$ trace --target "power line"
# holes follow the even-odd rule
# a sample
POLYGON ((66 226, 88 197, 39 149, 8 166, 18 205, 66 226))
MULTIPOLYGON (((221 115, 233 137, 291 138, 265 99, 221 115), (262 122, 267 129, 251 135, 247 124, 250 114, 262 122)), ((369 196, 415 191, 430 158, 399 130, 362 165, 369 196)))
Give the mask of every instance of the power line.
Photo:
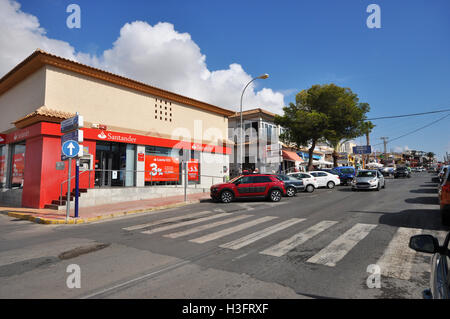
POLYGON ((393 116, 389 116, 374 118, 366 119, 366 121, 373 120, 386 119, 395 118, 406 117, 422 115, 437 113, 448 112, 450 112, 450 109, 444 109, 446 110, 442 110, 426 112, 410 114, 401 115, 393 116))
MULTIPOLYGON (((430 126, 450 116, 450 113, 432 122, 427 124, 428 125, 423 126, 412 131, 397 137, 390 140, 388 140, 388 142, 392 142, 396 140, 406 136, 414 133, 420 130, 430 126)), ((375 146, 383 144, 384 143, 379 143, 379 144, 372 145, 375 146)))

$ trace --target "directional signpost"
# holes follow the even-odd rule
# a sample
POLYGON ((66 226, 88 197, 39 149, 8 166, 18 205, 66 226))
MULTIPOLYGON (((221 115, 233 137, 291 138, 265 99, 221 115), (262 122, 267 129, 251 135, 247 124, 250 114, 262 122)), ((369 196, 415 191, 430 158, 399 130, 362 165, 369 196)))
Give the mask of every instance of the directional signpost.
POLYGON ((70 212, 71 178, 71 158, 77 158, 76 162, 75 187, 75 218, 78 218, 78 206, 79 184, 79 157, 83 156, 83 147, 79 143, 83 143, 83 131, 78 128, 84 127, 84 121, 82 116, 77 114, 77 115, 62 122, 61 123, 61 133, 66 133, 61 138, 62 151, 61 156, 62 161, 68 160, 68 176, 66 208, 66 220, 69 219, 70 212))
MULTIPOLYGON (((356 154, 371 154, 371 145, 366 145, 364 146, 357 146, 353 147, 353 153, 356 154)), ((363 168, 365 168, 365 163, 364 156, 362 157, 363 161, 363 168)))

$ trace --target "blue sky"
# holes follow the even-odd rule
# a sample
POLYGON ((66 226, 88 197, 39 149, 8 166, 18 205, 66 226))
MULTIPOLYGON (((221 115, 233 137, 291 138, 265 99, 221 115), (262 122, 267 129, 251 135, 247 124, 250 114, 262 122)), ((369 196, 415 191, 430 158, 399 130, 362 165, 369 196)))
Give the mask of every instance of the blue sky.
MULTIPOLYGON (((450 108, 450 0, 427 1, 423 0, 395 1, 365 0, 339 1, 334 0, 310 1, 293 0, 289 1, 207 1, 203 0, 181 1, 167 1, 43 0, 37 1, 21 0, 21 10, 36 17, 48 38, 61 40, 70 44, 77 51, 101 57, 104 51, 113 48, 113 43, 119 38, 121 28, 127 23, 139 20, 153 26, 159 22, 169 22, 177 32, 189 34, 204 56, 209 71, 229 69, 230 64, 238 63, 250 77, 269 72, 270 78, 255 84, 255 101, 259 101, 256 93, 264 87, 284 94, 284 105, 293 101, 297 92, 314 84, 332 83, 350 88, 359 95, 361 101, 371 104, 370 117, 422 112, 450 108), (81 8, 81 29, 70 29, 66 27, 66 6, 76 2, 81 8), (369 29, 366 25, 366 7, 373 2, 381 7, 381 29, 369 29)), ((421 131, 388 144, 389 149, 409 148, 436 152, 441 158, 445 151, 450 152, 450 116, 442 121, 421 131)), ((376 121, 377 126, 372 135, 372 144, 381 143, 380 136, 394 138, 440 118, 442 114, 401 119, 376 121)), ((238 106, 240 96, 235 99, 238 106)), ((381 150, 383 145, 375 147, 381 150)), ((355 140, 362 143, 364 139, 355 140)))

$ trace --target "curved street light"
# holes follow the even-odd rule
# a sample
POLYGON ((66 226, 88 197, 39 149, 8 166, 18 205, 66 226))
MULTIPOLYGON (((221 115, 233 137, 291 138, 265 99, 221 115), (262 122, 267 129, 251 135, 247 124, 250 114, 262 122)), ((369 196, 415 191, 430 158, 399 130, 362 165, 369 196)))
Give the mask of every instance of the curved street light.
POLYGON ((246 85, 243 90, 241 95, 240 106, 240 118, 241 138, 241 143, 240 147, 241 155, 241 174, 243 171, 243 164, 245 160, 245 157, 243 151, 243 146, 244 142, 243 137, 243 127, 242 110, 242 106, 243 96, 246 89, 249 85, 251 83, 257 79, 266 79, 270 76, 266 73, 264 74, 254 78, 246 84, 246 85))

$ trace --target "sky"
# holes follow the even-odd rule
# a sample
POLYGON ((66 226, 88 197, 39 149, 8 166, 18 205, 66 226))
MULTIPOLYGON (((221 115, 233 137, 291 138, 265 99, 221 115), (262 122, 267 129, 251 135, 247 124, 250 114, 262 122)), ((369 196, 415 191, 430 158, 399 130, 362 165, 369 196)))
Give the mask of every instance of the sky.
MULTIPOLYGON (((450 1, 446 0, 347 0, 307 0, 270 1, 266 0, 227 1, 211 0, 131 0, 127 1, 85 0, 0 0, 0 77, 5 74, 39 47, 45 51, 219 106, 238 111, 243 87, 253 78, 265 73, 270 75, 268 79, 252 82, 244 96, 244 110, 260 107, 282 115, 282 107, 294 101, 297 93, 314 85, 332 83, 349 88, 358 95, 360 102, 368 102, 371 108, 368 118, 450 109, 450 1), (69 28, 66 21, 72 12, 65 12, 70 4, 77 4, 81 10, 81 28, 69 28), (380 9, 381 28, 368 28, 366 21, 372 12, 366 12, 369 4, 377 4, 380 9)), ((450 116, 426 128, 387 144, 388 151, 399 151, 411 149, 435 152, 441 161, 445 152, 450 152, 450 116)), ((441 118, 448 113, 438 113, 424 116, 374 121, 376 126, 371 135, 373 149, 382 151, 383 147, 381 137, 396 138, 441 118)), ((365 145, 365 138, 357 138, 356 143, 365 145)))

